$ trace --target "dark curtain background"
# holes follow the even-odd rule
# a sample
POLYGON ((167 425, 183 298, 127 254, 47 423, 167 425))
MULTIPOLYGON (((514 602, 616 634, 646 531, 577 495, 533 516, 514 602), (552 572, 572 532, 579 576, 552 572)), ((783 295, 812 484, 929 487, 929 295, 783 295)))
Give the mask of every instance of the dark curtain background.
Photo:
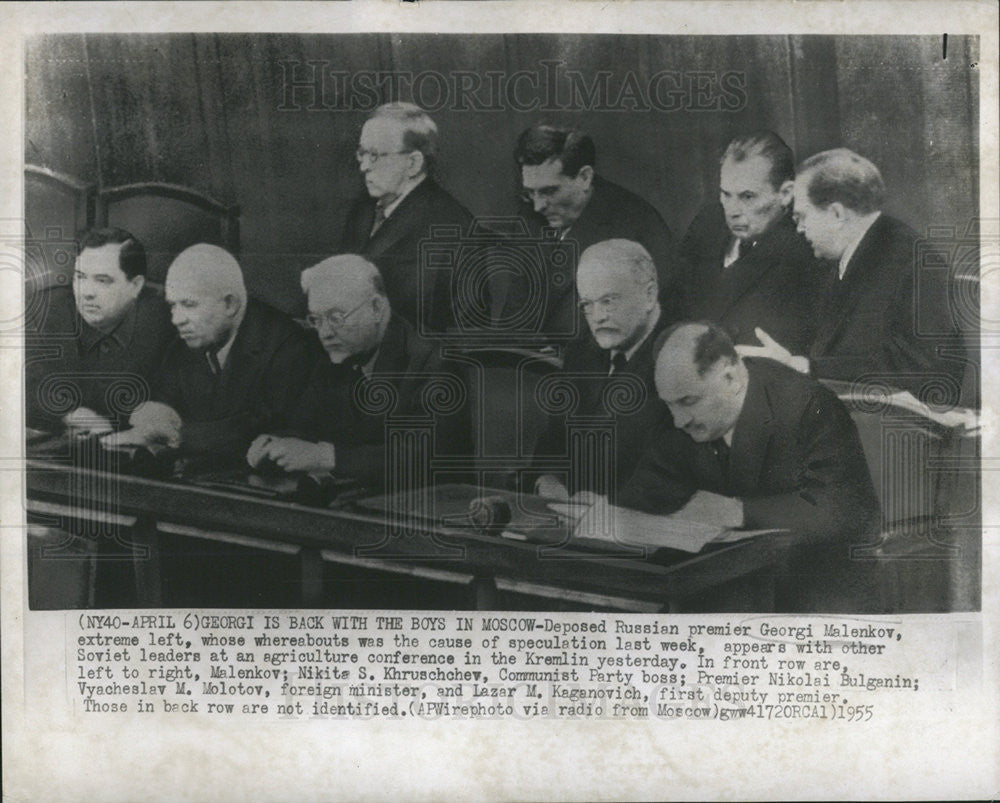
POLYGON ((595 136, 600 172, 652 201, 678 236, 716 188, 718 152, 735 133, 769 127, 785 137, 799 159, 826 148, 845 145, 868 157, 882 169, 889 191, 888 210, 920 230, 931 224, 964 228, 977 213, 978 133, 977 39, 950 36, 945 50, 941 37, 828 37, 806 36, 692 37, 589 35, 370 35, 86 35, 37 37, 28 44, 25 161, 67 173, 103 188, 139 181, 164 181, 185 185, 242 208, 242 257, 250 291, 288 310, 298 301, 298 270, 334 250, 350 200, 363 190, 353 157, 360 125, 376 103, 413 97, 406 86, 397 94, 374 73, 434 73, 470 86, 480 77, 479 106, 448 96, 442 105, 438 78, 424 76, 422 97, 441 129, 441 182, 477 215, 512 213, 518 185, 510 151, 520 130, 541 119, 581 127, 595 136), (680 76, 659 82, 660 100, 679 106, 667 112, 643 97, 653 76, 666 69, 680 76), (509 91, 516 72, 527 71, 511 97, 490 92, 490 80, 509 91), (582 101, 581 90, 607 85, 609 96, 582 101), (322 74, 325 84, 294 88, 322 74), (343 81, 359 82, 351 91, 341 91, 343 81))

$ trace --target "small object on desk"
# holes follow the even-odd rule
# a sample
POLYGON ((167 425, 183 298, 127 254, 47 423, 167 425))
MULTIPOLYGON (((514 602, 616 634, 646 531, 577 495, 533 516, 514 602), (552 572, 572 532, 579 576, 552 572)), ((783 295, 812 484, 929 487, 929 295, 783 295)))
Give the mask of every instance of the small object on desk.
POLYGON ((485 534, 499 535, 512 519, 512 512, 509 502, 501 496, 487 496, 474 498, 469 506, 469 517, 476 530, 485 534))
POLYGON ((113 447, 102 444, 107 452, 116 452, 120 454, 118 468, 121 472, 154 479, 165 479, 173 475, 177 456, 177 450, 153 445, 149 446, 113 447))
POLYGON ((329 474, 316 475, 306 474, 298 479, 292 500, 300 504, 318 507, 328 507, 336 501, 342 494, 357 489, 358 485, 355 480, 348 478, 339 478, 329 474))

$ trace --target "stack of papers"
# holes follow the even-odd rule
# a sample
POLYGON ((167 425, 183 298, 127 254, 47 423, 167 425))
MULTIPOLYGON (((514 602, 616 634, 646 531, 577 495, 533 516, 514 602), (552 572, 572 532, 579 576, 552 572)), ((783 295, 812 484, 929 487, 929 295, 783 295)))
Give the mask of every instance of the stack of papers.
POLYGON ((682 518, 677 515, 655 515, 605 504, 583 505, 571 503, 551 503, 547 506, 559 515, 571 521, 575 520, 574 540, 594 541, 660 548, 668 548, 693 553, 699 552, 709 543, 730 542, 775 531, 771 530, 745 530, 731 529, 682 518))

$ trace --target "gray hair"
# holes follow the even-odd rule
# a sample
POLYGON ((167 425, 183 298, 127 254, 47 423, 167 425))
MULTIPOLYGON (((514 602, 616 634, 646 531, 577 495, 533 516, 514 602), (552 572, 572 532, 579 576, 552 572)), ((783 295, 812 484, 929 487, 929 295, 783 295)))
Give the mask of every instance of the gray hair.
POLYGON ((425 172, 430 172, 437 161, 438 137, 438 128, 430 116, 416 104, 404 102, 394 102, 378 106, 367 119, 387 118, 400 123, 403 128, 403 147, 410 151, 418 151, 423 155, 425 172))
POLYGON ((364 277, 370 280, 374 293, 386 299, 386 293, 383 279, 377 267, 366 259, 356 254, 342 254, 329 257, 303 271, 300 278, 300 282, 303 292, 308 294, 313 287, 319 284, 334 283, 340 278, 348 275, 364 277))
POLYGON ((582 264, 585 258, 597 261, 606 265, 610 264, 627 268, 630 272, 634 281, 639 285, 644 285, 651 282, 658 287, 658 277, 652 257, 642 245, 635 241, 624 239, 609 239, 590 246, 580 256, 579 264, 582 264))

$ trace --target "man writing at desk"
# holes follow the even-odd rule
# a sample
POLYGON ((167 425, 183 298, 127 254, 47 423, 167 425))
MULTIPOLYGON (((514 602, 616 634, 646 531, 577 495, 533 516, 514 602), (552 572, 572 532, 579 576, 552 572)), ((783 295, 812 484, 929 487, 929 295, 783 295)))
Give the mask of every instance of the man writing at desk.
MULTIPOLYGON (((255 439, 245 457, 253 468, 270 463, 287 472, 329 473, 358 480, 370 488, 384 485, 387 417, 422 415, 422 396, 429 381, 446 375, 432 345, 418 337, 412 323, 393 313, 379 269, 362 257, 350 254, 331 257, 302 272, 301 285, 308 298, 309 320, 326 354, 312 365, 312 373, 293 412, 288 433, 274 430, 255 439), (394 410, 382 411, 377 399, 395 393, 394 410), (371 399, 364 390, 374 387, 371 399)), ((460 412, 439 418, 435 450, 453 455, 467 433, 460 412)))
MULTIPOLYGON (((831 561, 847 559, 850 541, 863 543, 877 526, 878 504, 857 432, 846 408, 832 393, 813 380, 772 361, 740 358, 727 334, 718 325, 706 322, 676 324, 657 338, 655 378, 657 392, 671 411, 675 426, 662 425, 651 435, 652 443, 620 495, 618 505, 656 514, 679 513, 680 517, 732 528, 789 530, 795 546, 804 546, 793 559, 794 572, 807 586, 816 582, 812 574, 830 575, 831 561), (841 543, 827 551, 816 546, 823 541, 841 543)), ((791 594, 791 580, 786 578, 784 591, 791 594)))

